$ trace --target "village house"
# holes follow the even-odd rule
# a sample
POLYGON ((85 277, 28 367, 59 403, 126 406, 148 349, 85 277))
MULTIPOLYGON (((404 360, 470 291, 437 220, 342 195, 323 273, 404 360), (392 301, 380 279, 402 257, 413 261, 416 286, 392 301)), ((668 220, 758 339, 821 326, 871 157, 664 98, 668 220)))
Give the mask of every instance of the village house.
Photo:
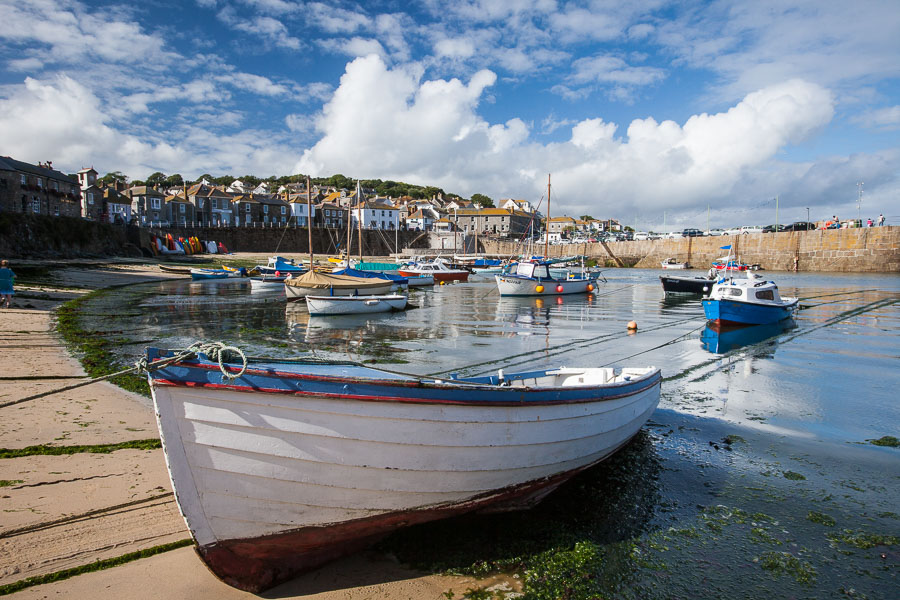
POLYGON ((52 162, 40 163, 37 166, 7 157, 0 157, 0 211, 57 216, 69 216, 76 217, 81 215, 81 201, 80 186, 77 179, 52 168, 52 162))
POLYGON ((233 195, 217 187, 201 182, 190 187, 187 191, 187 197, 195 207, 195 214, 198 222, 205 226, 228 226, 235 223, 232 207, 232 201, 233 195))
POLYGON ((112 185, 100 187, 101 195, 100 202, 103 208, 103 216, 101 220, 105 222, 123 224, 127 224, 131 223, 133 217, 132 206, 132 200, 121 191, 119 190, 119 186, 112 185))
MULTIPOLYGON (((425 212, 428 209, 420 209, 409 215, 405 220, 406 228, 413 231, 432 231, 435 219, 433 215, 425 212)), ((399 219, 399 212, 398 214, 398 221, 399 219)))
MULTIPOLYGON (((261 222, 263 225, 282 226, 287 226, 291 218, 293 205, 276 196, 254 194, 261 208, 261 222)), ((304 201, 303 208, 305 214, 306 205, 304 201)))
POLYGON ((368 229, 395 230, 399 228, 399 210, 386 204, 369 201, 364 201, 354 207, 352 211, 353 224, 355 228, 361 219, 363 229, 368 229))
POLYGON ((560 217, 554 217, 550 219, 546 229, 547 233, 561 236, 568 231, 574 231, 576 227, 576 219, 566 216, 562 216, 560 217))
POLYGON ((195 210, 193 204, 182 196, 176 195, 170 195, 165 197, 165 209, 166 220, 174 225, 186 226, 195 221, 195 210))
POLYGON ((510 209, 493 208, 477 209, 471 209, 457 210, 447 214, 447 218, 453 223, 456 230, 471 234, 505 236, 517 236, 525 233, 528 229, 532 219, 531 215, 523 212, 510 209))
POLYGON ((131 209, 131 213, 137 220, 140 225, 149 225, 167 222, 165 206, 165 194, 151 186, 136 186, 125 190, 124 195, 130 199, 131 209))
POLYGON ((321 227, 339 229, 343 229, 346 225, 347 210, 342 208, 336 204, 324 202, 315 206, 313 211, 315 225, 321 227))
POLYGON ((310 197, 308 202, 305 192, 304 194, 287 194, 288 198, 287 202, 289 206, 289 216, 293 218, 293 222, 298 226, 305 227, 311 223, 315 225, 316 219, 316 206, 310 197))
POLYGON ((535 207, 527 200, 510 198, 501 200, 497 203, 499 208, 509 209, 523 212, 533 214, 537 212, 535 207))

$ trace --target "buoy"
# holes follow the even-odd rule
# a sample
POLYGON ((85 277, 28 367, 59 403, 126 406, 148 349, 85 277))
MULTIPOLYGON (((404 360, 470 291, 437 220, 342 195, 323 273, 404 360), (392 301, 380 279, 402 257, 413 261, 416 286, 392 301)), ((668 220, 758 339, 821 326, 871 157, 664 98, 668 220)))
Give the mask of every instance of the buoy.
POLYGON ((537 287, 536 285, 535 291, 538 293, 542 293, 544 290, 544 286, 542 285, 538 285, 537 287))
POLYGON ((275 277, 281 277, 281 272, 278 270, 276 270, 275 275, 275 277))
POLYGON ((591 292, 592 290, 593 292, 594 286, 592 284, 588 284, 587 287, 587 291, 591 292))
POLYGON ((445 285, 445 281, 441 280, 443 281, 440 281, 440 285, 445 285))
POLYGON ((638 327, 636 322, 634 321, 630 321, 627 325, 627 329, 630 330, 637 330, 638 327))
POLYGON ((562 293, 564 289, 564 288, 560 283, 555 290, 559 293, 562 293))

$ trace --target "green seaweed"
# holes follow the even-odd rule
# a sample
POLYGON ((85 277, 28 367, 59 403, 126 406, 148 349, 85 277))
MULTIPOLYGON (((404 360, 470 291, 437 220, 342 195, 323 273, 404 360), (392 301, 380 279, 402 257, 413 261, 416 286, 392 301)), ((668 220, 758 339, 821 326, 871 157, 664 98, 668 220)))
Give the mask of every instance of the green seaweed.
POLYGON ((873 445, 880 446, 896 448, 900 447, 900 440, 896 437, 887 435, 877 439, 872 439, 866 440, 873 445))
POLYGON ((802 474, 791 471, 784 471, 782 476, 786 479, 798 481, 806 480, 806 477, 802 474))
POLYGON ((807 561, 801 559, 787 552, 780 552, 770 551, 764 553, 756 560, 763 569, 767 570, 779 575, 791 575, 798 583, 810 584, 815 581, 817 573, 815 568, 807 561))
POLYGON ((124 449, 152 450, 161 448, 161 441, 155 438, 150 439, 134 440, 111 444, 63 446, 43 445, 30 446, 18 449, 0 448, 0 459, 18 458, 27 456, 46 455, 68 455, 82 453, 100 453, 105 454, 124 449))
POLYGON ((0 596, 11 594, 33 586, 65 580, 78 575, 103 570, 130 562, 187 546, 194 543, 190 538, 126 554, 118 557, 101 560, 88 564, 47 574, 31 577, 15 582, 0 586, 0 596))
POLYGON ((826 536, 833 545, 844 544, 860 549, 869 549, 878 546, 892 546, 900 544, 900 537, 892 535, 878 534, 845 529, 838 533, 831 533, 826 536))
POLYGON ((24 482, 23 480, 0 480, 0 487, 10 487, 24 482))
POLYGON ((807 520, 816 523, 830 527, 836 526, 836 520, 832 517, 826 514, 814 511, 809 511, 807 516, 807 520))

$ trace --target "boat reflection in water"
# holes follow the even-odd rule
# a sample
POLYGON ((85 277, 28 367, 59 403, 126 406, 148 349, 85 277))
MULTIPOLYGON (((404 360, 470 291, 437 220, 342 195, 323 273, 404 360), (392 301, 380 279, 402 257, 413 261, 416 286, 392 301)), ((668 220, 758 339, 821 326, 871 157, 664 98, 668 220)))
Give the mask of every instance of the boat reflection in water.
POLYGON ((758 343, 797 327, 793 319, 786 319, 776 323, 746 326, 722 326, 709 323, 701 334, 700 339, 703 348, 711 353, 722 354, 741 347, 758 343))

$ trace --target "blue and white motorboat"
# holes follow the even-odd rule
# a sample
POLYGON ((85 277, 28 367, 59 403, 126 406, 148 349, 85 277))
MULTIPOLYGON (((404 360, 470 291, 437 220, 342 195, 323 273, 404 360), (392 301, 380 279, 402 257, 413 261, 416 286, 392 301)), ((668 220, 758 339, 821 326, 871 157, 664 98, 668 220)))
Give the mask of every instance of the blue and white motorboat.
POLYGON ((198 281, 209 280, 216 280, 234 278, 240 278, 246 276, 246 271, 243 269, 236 270, 222 269, 196 268, 191 268, 190 272, 192 280, 198 281))
POLYGON ((565 278, 555 278, 551 275, 548 262, 544 261, 517 262, 515 271, 507 274, 498 274, 494 276, 501 296, 529 296, 552 295, 580 293, 593 293, 596 283, 596 278, 589 276, 571 274, 565 278))
POLYGON ((721 278, 713 284, 708 297, 702 300, 706 317, 709 321, 719 324, 733 324, 754 325, 775 323, 791 317, 799 302, 798 297, 781 298, 777 287, 774 282, 766 280, 752 271, 746 271, 746 278, 735 278, 731 277, 721 278))
POLYGON ((297 275, 307 272, 307 268, 296 264, 293 260, 289 260, 279 256, 270 256, 266 266, 258 265, 254 268, 262 275, 293 275, 297 275))
POLYGON ((700 335, 701 346, 706 350, 715 354, 724 354, 742 347, 754 345, 779 335, 797 326, 791 318, 774 323, 748 326, 724 326, 708 323, 700 335))

